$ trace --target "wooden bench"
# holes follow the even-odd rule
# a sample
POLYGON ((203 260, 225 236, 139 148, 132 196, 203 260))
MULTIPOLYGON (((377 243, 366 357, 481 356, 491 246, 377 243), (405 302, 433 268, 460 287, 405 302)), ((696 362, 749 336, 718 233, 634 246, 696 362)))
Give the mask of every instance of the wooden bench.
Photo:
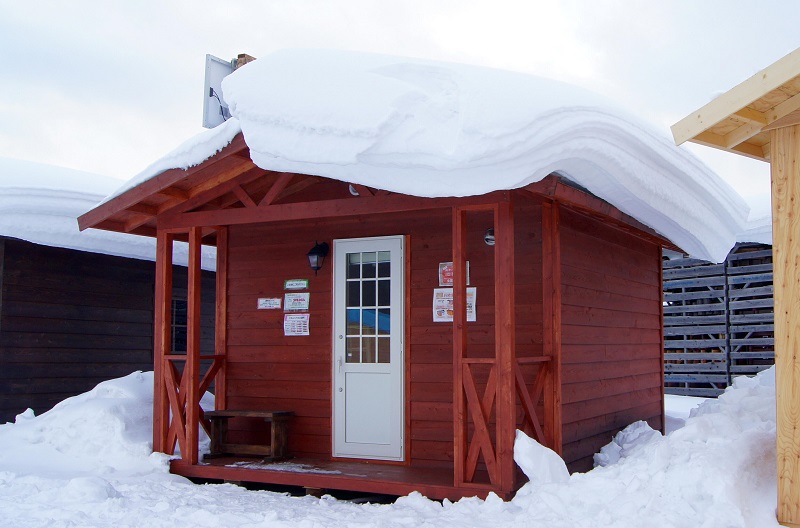
POLYGON ((290 411, 229 410, 218 410, 214 411, 207 411, 203 414, 211 423, 211 453, 208 457, 227 455, 251 455, 262 456, 267 460, 276 460, 288 457, 288 438, 287 425, 289 418, 295 414, 290 411), (227 442, 228 420, 235 417, 256 418, 262 419, 270 425, 270 445, 256 444, 237 444, 227 442))

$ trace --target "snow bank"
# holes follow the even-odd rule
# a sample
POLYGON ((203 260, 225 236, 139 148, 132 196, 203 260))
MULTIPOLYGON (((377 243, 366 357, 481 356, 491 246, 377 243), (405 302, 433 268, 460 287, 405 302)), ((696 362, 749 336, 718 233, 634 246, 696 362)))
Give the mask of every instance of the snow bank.
POLYGON ((663 438, 639 422, 615 437, 617 461, 584 474, 564 475, 545 449, 523 435, 518 438, 515 456, 531 475, 542 456, 556 478, 541 478, 524 486, 510 503, 491 495, 484 501, 473 498, 437 503, 415 492, 388 505, 354 504, 330 498, 290 497, 278 493, 250 491, 230 485, 195 485, 180 477, 167 475, 166 456, 149 454, 152 373, 139 373, 102 383, 91 392, 67 400, 39 418, 25 413, 13 424, 0 425, 0 513, 5 525, 21 528, 38 526, 211 526, 268 527, 313 526, 318 528, 348 526, 372 527, 415 526, 568 528, 597 527, 639 528, 645 526, 697 528, 777 527, 774 513, 776 501, 774 368, 752 379, 740 378, 718 400, 709 399, 692 412, 684 427, 663 438))
POLYGON ((696 257, 723 261, 748 215, 744 200, 693 156, 673 145, 671 141, 597 96, 562 83, 521 74, 485 68, 360 53, 325 50, 285 50, 258 58, 223 80, 223 93, 233 116, 238 118, 253 161, 264 169, 312 174, 418 196, 466 196, 519 187, 540 180, 553 172, 560 173, 653 228, 696 257))
POLYGON ((543 486, 528 483, 512 502, 534 518, 550 526, 595 526, 757 527, 778 526, 775 517, 777 474, 775 464, 775 385, 774 367, 753 378, 737 378, 733 386, 717 399, 708 399, 692 412, 684 427, 664 437, 652 430, 643 422, 637 422, 622 432, 595 458, 609 465, 584 474, 573 474, 567 484, 543 486))
MULTIPOLYGON (((16 238, 43 245, 145 260, 155 260, 155 240, 147 237, 97 230, 78 231, 77 217, 92 208, 114 189, 118 187, 120 182, 108 177, 65 168, 0 157, 0 235, 16 238)), ((203 248, 203 269, 215 270, 216 254, 214 248, 203 248)), ((188 262, 188 247, 184 244, 175 244, 175 262, 184 265, 188 262)))

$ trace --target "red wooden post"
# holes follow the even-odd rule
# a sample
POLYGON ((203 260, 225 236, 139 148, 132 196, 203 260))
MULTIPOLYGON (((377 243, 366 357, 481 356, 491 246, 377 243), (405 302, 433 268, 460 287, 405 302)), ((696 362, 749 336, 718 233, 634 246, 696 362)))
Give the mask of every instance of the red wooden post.
POLYGON ((227 379, 226 366, 227 340, 227 283, 228 261, 228 227, 220 227, 217 232, 217 256, 216 279, 216 307, 215 330, 215 355, 219 357, 215 360, 221 363, 215 379, 215 408, 219 410, 227 409, 227 379))
POLYGON ((452 221, 453 283, 454 312, 453 319, 453 416, 454 438, 454 484, 457 488, 465 482, 466 434, 466 423, 463 381, 462 360, 466 352, 466 212, 456 207, 453 211, 452 221))
POLYGON ((157 237, 156 266, 154 301, 154 395, 153 418, 153 450, 157 452, 168 452, 172 454, 173 450, 171 446, 167 445, 167 439, 169 427, 169 402, 166 392, 166 385, 164 377, 170 375, 166 363, 165 355, 170 354, 171 344, 171 313, 172 289, 173 235, 159 230, 157 237))
POLYGON ((187 355, 184 370, 186 394, 186 436, 187 452, 182 454, 182 459, 189 464, 197 464, 199 459, 198 448, 199 423, 200 345, 201 275, 201 243, 202 235, 201 228, 196 227, 189 229, 188 290, 187 313, 187 355))
POLYGON ((515 364, 516 358, 515 346, 514 249, 514 219, 512 202, 500 202, 494 210, 495 238, 494 254, 495 296, 495 348, 497 379, 496 420, 496 459, 499 467, 501 491, 508 493, 513 492, 515 468, 513 458, 516 418, 515 364))
POLYGON ((545 402, 545 432, 550 448, 562 455, 561 380, 561 261, 560 238, 560 215, 558 203, 545 202, 542 206, 542 261, 543 285, 543 353, 550 356, 549 374, 544 396, 545 402))

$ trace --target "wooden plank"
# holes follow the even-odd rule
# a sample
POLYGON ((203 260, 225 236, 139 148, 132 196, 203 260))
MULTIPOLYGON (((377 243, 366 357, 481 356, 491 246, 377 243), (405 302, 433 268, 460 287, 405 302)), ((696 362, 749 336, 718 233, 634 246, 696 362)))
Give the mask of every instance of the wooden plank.
POLYGON ((726 346, 726 340, 723 338, 718 338, 716 339, 685 339, 665 340, 664 347, 666 349, 697 348, 718 348, 726 346))
MULTIPOLYGON (((800 70, 800 49, 798 49, 746 80, 683 119, 671 127, 675 142, 679 145, 688 140, 692 140, 699 134, 709 129, 732 114, 746 107, 764 95, 776 89, 795 78, 800 70)), ((784 116, 773 116, 777 119, 784 116)))
POLYGON ((161 193, 179 181, 210 168, 214 164, 222 162, 243 149, 247 148, 242 135, 240 133, 214 157, 213 161, 192 167, 187 170, 177 169, 170 169, 131 189, 109 201, 98 206, 78 218, 79 228, 83 230, 97 225, 112 218, 117 213, 155 193, 161 193))
POLYGON ((268 207, 231 209, 189 212, 178 214, 165 214, 159 221, 159 229, 185 229, 191 226, 206 226, 229 225, 298 220, 402 212, 458 206, 483 205, 510 200, 510 191, 498 191, 484 195, 460 198, 422 198, 404 195, 388 195, 327 200, 318 202, 275 204, 268 207))
POLYGON ((259 203, 259 206, 267 206, 271 204, 286 187, 294 177, 294 174, 286 173, 281 173, 279 177, 266 193, 259 203))

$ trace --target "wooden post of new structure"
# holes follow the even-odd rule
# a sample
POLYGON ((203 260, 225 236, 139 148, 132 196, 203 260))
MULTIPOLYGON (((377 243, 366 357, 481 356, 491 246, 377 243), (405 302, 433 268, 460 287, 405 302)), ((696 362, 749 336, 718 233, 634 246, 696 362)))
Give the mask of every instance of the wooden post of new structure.
POLYGON ((187 354, 184 374, 186 391, 186 442, 188 449, 188 453, 182 453, 182 459, 186 462, 193 465, 198 463, 199 457, 198 450, 200 409, 199 405, 200 363, 200 343, 201 275, 201 254, 202 232, 200 227, 193 227, 189 231, 188 285, 187 308, 187 354))
POLYGON ((515 474, 514 449, 516 418, 515 366, 516 360, 515 345, 514 248, 514 220, 512 202, 500 202, 496 207, 494 216, 495 238, 494 254, 495 296, 495 364, 497 380, 496 413, 496 457, 500 478, 500 489, 506 494, 513 492, 515 486, 514 479, 515 474))
POLYGON ((800 124, 771 130, 771 167, 772 189, 774 298, 777 419, 778 520, 781 524, 788 526, 800 527, 800 251, 800 124))
POLYGON ((159 230, 157 234, 155 288, 154 297, 154 388, 153 417, 153 451, 171 454, 174 452, 173 446, 168 446, 167 441, 169 426, 169 404, 164 376, 169 375, 166 356, 171 350, 171 319, 172 289, 173 235, 159 230))

